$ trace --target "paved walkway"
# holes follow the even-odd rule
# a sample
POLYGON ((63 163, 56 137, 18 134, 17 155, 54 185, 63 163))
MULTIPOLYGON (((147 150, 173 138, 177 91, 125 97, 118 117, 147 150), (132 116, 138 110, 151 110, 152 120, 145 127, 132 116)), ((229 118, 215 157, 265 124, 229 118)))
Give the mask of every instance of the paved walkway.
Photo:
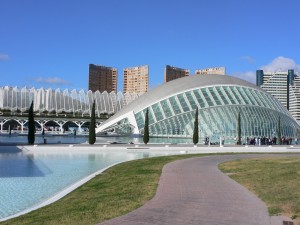
POLYGON ((168 164, 163 168, 163 172, 160 180, 157 192, 155 197, 137 210, 120 217, 103 222, 101 225, 226 225, 270 225, 270 220, 266 205, 253 194, 243 187, 218 170, 217 165, 222 162, 241 158, 260 157, 264 157, 264 155, 229 155, 227 156, 215 156, 196 158, 181 160, 168 164))

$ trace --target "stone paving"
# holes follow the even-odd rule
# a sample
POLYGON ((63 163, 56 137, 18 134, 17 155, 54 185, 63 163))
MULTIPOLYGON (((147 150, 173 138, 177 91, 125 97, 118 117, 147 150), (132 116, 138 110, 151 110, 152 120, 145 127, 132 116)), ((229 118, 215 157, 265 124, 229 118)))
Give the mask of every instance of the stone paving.
POLYGON ((266 157, 266 155, 227 155, 223 156, 213 156, 180 160, 166 165, 163 169, 163 171, 155 197, 137 210, 122 216, 100 223, 102 225, 270 225, 271 221, 265 204, 247 189, 240 185, 218 170, 217 165, 222 162, 241 158, 266 157))

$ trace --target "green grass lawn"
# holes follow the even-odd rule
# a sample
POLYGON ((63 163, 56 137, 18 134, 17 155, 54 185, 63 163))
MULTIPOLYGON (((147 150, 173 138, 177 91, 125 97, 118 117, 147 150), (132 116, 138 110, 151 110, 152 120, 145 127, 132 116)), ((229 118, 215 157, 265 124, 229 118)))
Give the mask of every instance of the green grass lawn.
POLYGON ((224 173, 230 173, 229 176, 253 192, 268 205, 270 215, 285 215, 291 217, 291 218, 300 217, 300 157, 287 157, 283 158, 277 158, 245 159, 222 163, 219 167, 224 173))
POLYGON ((120 164, 111 168, 106 171, 58 201, 50 205, 27 214, 1 223, 11 225, 15 224, 20 225, 26 224, 35 225, 47 224, 56 225, 60 224, 67 225, 86 225, 93 224, 128 213, 141 206, 153 197, 156 191, 162 168, 166 164, 174 160, 194 157, 197 155, 181 155, 179 156, 172 156, 151 158, 133 161, 120 164))

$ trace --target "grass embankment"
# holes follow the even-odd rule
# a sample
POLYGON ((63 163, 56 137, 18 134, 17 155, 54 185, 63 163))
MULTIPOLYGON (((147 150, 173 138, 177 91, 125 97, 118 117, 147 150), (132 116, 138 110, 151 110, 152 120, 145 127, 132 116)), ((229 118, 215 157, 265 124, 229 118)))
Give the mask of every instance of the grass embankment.
POLYGON ((245 159, 222 163, 219 167, 224 173, 230 173, 229 176, 253 192, 262 200, 267 204, 270 215, 285 215, 294 218, 300 218, 300 157, 293 158, 289 157, 284 158, 277 158, 245 159))
POLYGON ((156 191, 162 168, 165 164, 175 160, 180 159, 195 157, 195 155, 182 155, 178 156, 172 156, 151 158, 123 163, 113 167, 98 176, 58 201, 50 205, 27 214, 1 223, 1 224, 18 225, 30 224, 31 225, 37 224, 58 225, 56 224, 71 225, 86 225, 93 224, 125 214, 141 206, 153 197, 156 191))

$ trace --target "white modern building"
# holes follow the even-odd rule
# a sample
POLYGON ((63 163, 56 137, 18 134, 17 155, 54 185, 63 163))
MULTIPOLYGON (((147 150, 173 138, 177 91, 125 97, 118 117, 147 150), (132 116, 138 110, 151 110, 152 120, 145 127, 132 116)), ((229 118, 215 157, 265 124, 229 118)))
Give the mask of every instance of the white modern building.
POLYGON ((95 100, 96 110, 96 114, 99 118, 101 114, 114 114, 129 103, 139 97, 139 94, 121 93, 122 92, 117 93, 113 92, 109 93, 105 91, 103 92, 96 91, 96 92, 80 90, 81 91, 73 90, 47 89, 41 88, 37 89, 33 88, 29 89, 25 87, 21 88, 4 86, 6 87, 0 87, 0 112, 3 111, 22 113, 28 111, 29 108, 32 101, 34 101, 34 111, 37 113, 52 113, 50 114, 68 113, 79 116, 90 115, 90 111, 94 100, 95 100))
POLYGON ((237 127, 238 115, 240 112, 241 118, 241 129, 243 137, 277 137, 278 123, 280 119, 281 127, 281 135, 287 137, 295 137, 296 133, 300 128, 297 122, 283 105, 271 95, 257 86, 253 84, 243 80, 229 76, 207 74, 209 75, 183 77, 166 83, 146 93, 128 105, 102 124, 95 131, 102 132, 110 131, 122 134, 143 134, 146 110, 149 114, 149 128, 150 136, 165 137, 182 137, 191 138, 193 134, 196 107, 199 109, 199 125, 200 139, 204 140, 207 136, 218 139, 221 135, 228 139, 234 139, 238 134, 237 127))

